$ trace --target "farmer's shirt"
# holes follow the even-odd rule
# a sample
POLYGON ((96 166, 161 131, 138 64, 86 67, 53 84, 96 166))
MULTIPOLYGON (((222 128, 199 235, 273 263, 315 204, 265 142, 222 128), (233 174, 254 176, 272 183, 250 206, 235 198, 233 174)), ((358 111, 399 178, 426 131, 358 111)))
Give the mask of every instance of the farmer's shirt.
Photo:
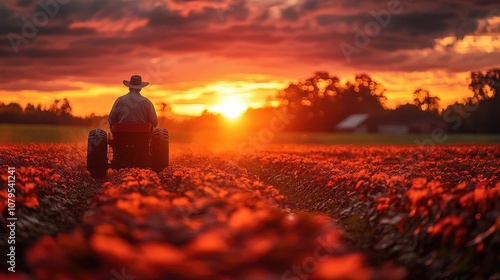
POLYGON ((150 100, 143 96, 137 91, 130 91, 129 93, 118 98, 113 105, 108 120, 109 124, 111 125, 115 123, 148 123, 153 125, 153 127, 156 127, 158 123, 157 116, 155 111, 154 106, 150 100))

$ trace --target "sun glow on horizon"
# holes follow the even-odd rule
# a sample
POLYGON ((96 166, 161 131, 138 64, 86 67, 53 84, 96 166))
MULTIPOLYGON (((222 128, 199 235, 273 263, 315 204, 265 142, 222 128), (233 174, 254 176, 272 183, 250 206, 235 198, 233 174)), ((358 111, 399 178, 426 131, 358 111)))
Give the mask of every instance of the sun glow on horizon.
POLYGON ((230 96, 220 100, 220 103, 213 107, 211 110, 212 111, 219 113, 230 119, 235 119, 241 116, 242 113, 248 109, 248 106, 239 98, 235 96, 230 96))
MULTIPOLYGON (((279 107, 279 102, 276 98, 276 93, 285 88, 291 80, 280 80, 276 79, 264 80, 246 80, 227 80, 193 84, 175 83, 168 86, 149 86, 141 93, 155 104, 166 103, 171 106, 173 113, 180 116, 189 116, 196 117, 202 115, 204 110, 225 116, 229 120, 236 120, 249 108, 255 109, 268 106, 279 107)), ((56 99, 61 101, 64 97, 70 101, 73 115, 80 117, 85 117, 91 114, 99 115, 108 115, 115 99, 127 93, 127 89, 122 85, 117 83, 111 85, 68 80, 58 80, 49 86, 58 88, 58 90, 47 90, 48 86, 41 83, 33 85, 33 88, 22 90, 0 90, 0 95, 3 103, 18 102, 23 108, 29 103, 36 105, 40 104, 44 108, 50 107, 56 99)), ((408 73, 385 72, 373 73, 372 78, 388 88, 386 95, 388 99, 385 103, 389 109, 412 101, 412 90, 408 88, 408 84, 420 85, 441 98, 441 109, 456 102, 459 102, 472 94, 468 88, 467 79, 471 72, 450 73, 443 71, 424 71, 408 73)), ((347 82, 351 77, 346 74, 341 80, 341 84, 347 82)), ((159 110, 156 114, 162 114, 159 110)))

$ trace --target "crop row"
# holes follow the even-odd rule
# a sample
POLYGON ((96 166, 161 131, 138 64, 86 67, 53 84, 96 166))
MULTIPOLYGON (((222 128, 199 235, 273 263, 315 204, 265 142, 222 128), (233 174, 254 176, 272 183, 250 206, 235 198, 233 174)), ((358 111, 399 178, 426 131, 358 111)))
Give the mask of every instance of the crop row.
MULTIPOLYGON (((8 232, 5 226, 0 227, 0 252, 7 252, 8 246, 15 245, 17 257, 16 267, 18 270, 27 269, 25 261, 26 249, 42 236, 51 235, 70 230, 80 222, 80 218, 88 208, 89 200, 95 196, 101 185, 93 181, 85 171, 84 162, 84 152, 82 147, 76 149, 72 146, 66 145, 16 144, 18 145, 0 145, 0 210, 1 214, 0 219, 1 223, 5 224, 9 216, 8 205, 8 193, 7 188, 9 179, 8 167, 15 167, 14 179, 15 183, 15 197, 11 197, 11 201, 15 204, 13 217, 17 218, 15 244, 7 244, 7 238, 8 232)), ((2 254, 0 267, 4 272, 7 268, 6 254, 2 254)))
MULTIPOLYGON (((26 197, 33 197, 39 204, 19 202, 20 208, 28 210, 19 213, 21 219, 30 219, 36 211, 62 216, 77 213, 70 205, 87 209, 70 230, 45 231, 35 237, 33 242, 25 242, 24 264, 19 273, 1 275, 16 279, 113 279, 251 279, 402 279, 406 274, 405 270, 392 266, 374 267, 366 264, 364 255, 349 248, 341 239, 341 233, 326 215, 290 214, 288 200, 272 186, 263 183, 244 169, 237 166, 228 158, 207 154, 182 154, 175 157, 171 167, 159 174, 143 169, 124 169, 109 172, 107 181, 97 182, 90 179, 83 166, 84 147, 75 152, 81 156, 73 159, 65 146, 38 145, 33 151, 24 145, 22 154, 13 155, 5 149, 1 151, 9 163, 16 160, 21 202, 26 197), (82 199, 80 207, 67 190, 88 191, 98 185, 99 191, 88 206, 82 199), (76 165, 65 161, 80 160, 76 165), (69 199, 73 202, 67 205, 62 202, 69 199)), ((40 228, 57 226, 53 219, 40 220, 40 228)), ((33 230, 32 224, 23 230, 33 230)))
POLYGON ((372 261, 392 259, 408 267, 411 277, 416 279, 420 277, 440 279, 446 278, 467 279, 475 278, 486 279, 500 276, 500 204, 500 146, 448 146, 421 148, 416 147, 376 146, 341 146, 327 147, 299 146, 279 147, 284 152, 277 152, 278 147, 271 146, 268 150, 252 155, 241 156, 238 162, 260 177, 263 181, 274 186, 294 203, 296 208, 329 214, 341 222, 346 232, 344 238, 372 255, 372 261))

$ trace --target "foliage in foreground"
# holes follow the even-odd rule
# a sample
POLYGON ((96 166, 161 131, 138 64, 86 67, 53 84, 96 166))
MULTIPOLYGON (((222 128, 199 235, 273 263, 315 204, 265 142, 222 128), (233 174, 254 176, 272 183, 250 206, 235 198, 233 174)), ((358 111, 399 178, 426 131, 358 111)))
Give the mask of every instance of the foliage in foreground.
POLYGON ((317 147, 307 146, 280 147, 282 152, 269 150, 258 154, 241 157, 239 163, 259 175, 263 181, 274 186, 301 209, 326 213, 338 219, 346 230, 345 238, 372 255, 372 260, 393 259, 407 267, 412 278, 488 279, 500 276, 500 196, 500 146, 449 146, 420 148, 416 147, 376 146, 357 147, 351 146, 317 147))
MULTIPOLYGON (((1 275, 22 279, 110 279, 125 275, 146 279, 164 278, 175 279, 401 279, 408 275, 412 278, 494 279, 499 276, 500 226, 500 146, 447 146, 432 148, 385 146, 269 146, 268 150, 251 155, 201 153, 176 155, 172 167, 159 174, 147 170, 127 169, 110 172, 107 180, 98 182, 91 179, 84 168, 84 146, 23 144, 0 147, 0 165, 4 171, 9 166, 16 166, 17 181, 16 208, 20 227, 18 231, 18 273, 1 275), (406 270, 387 264, 386 260, 394 260, 405 266, 406 270), (342 226, 342 231, 329 218, 334 217, 342 226), (355 245, 360 251, 355 251, 347 244, 355 245)), ((2 174, 0 191, 2 218, 5 223, 6 176, 2 174)), ((5 247, 5 227, 2 227, 2 252, 5 247)))
MULTIPOLYGON (((233 165, 226 159, 214 155, 184 154, 176 157, 171 167, 160 174, 140 169, 124 169, 110 173, 107 181, 94 182, 84 170, 83 147, 78 147, 77 159, 71 157, 67 150, 75 147, 60 145, 17 145, 0 147, 3 167, 16 164, 18 173, 18 217, 20 223, 30 219, 33 212, 44 211, 61 216, 79 213, 72 208, 79 203, 75 201, 66 205, 62 201, 72 196, 62 190, 73 189, 82 191, 92 189, 91 185, 101 186, 100 193, 91 200, 88 209, 78 223, 71 223, 72 229, 60 227, 56 220, 45 219, 41 223, 41 227, 52 227, 53 231, 41 231, 30 241, 19 236, 20 254, 18 273, 1 275, 16 279, 121 279, 134 276, 138 279, 389 279, 403 279, 407 271, 391 265, 371 266, 366 264, 364 254, 352 250, 341 239, 341 232, 326 215, 290 214, 286 198, 272 186, 264 184, 244 169, 233 165), (78 162, 71 167, 69 162, 78 162)), ((27 224, 23 231, 31 231, 36 226, 27 224)), ((3 194, 6 179, 2 175, 1 180, 3 194)), ((79 204, 86 205, 87 201, 83 200, 79 204)))

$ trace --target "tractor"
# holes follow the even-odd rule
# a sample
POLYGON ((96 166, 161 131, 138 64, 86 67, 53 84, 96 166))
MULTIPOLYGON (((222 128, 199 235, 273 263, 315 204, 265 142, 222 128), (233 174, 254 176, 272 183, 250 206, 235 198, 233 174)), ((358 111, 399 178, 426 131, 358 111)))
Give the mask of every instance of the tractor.
POLYGON ((136 123, 115 123, 110 126, 110 134, 101 129, 95 129, 90 131, 88 136, 87 157, 87 169, 93 178, 106 178, 108 168, 116 169, 136 167, 141 168, 148 168, 156 172, 160 172, 168 166, 169 162, 169 132, 164 128, 153 128, 152 124, 136 123))

